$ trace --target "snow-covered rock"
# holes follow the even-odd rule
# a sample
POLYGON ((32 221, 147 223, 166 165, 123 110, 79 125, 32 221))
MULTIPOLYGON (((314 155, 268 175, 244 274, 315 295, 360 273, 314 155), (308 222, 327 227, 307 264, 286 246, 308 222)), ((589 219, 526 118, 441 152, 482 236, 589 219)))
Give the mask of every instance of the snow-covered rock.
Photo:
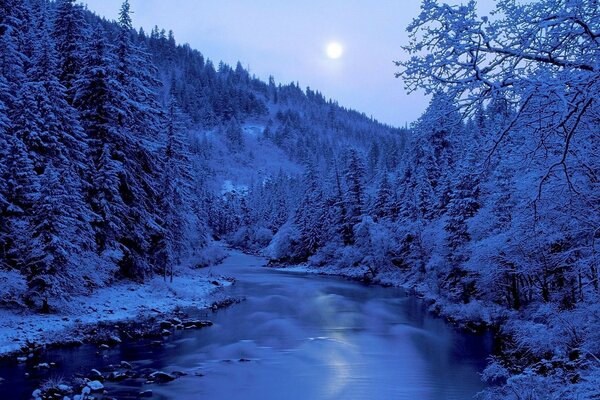
POLYGON ((89 387, 93 393, 94 392, 100 391, 104 389, 104 385, 100 382, 98 381, 91 381, 87 383, 87 387, 89 387))

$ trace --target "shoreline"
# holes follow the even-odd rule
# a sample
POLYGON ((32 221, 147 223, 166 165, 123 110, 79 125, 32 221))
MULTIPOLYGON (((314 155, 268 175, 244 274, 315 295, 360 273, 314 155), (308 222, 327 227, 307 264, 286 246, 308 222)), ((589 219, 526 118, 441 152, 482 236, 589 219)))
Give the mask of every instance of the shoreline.
POLYGON ((8 360, 20 357, 30 357, 44 349, 74 346, 85 343, 118 342, 119 338, 115 334, 106 336, 112 329, 103 329, 110 326, 130 336, 143 337, 156 336, 155 321, 162 319, 167 320, 182 314, 181 310, 215 310, 239 301, 227 297, 224 290, 234 284, 233 279, 211 273, 209 268, 202 269, 186 269, 176 276, 173 283, 165 282, 162 277, 156 277, 143 284, 125 281, 113 286, 100 289, 87 296, 74 296, 65 310, 54 314, 40 314, 23 310, 0 309, 0 360, 8 360))
POLYGON ((420 290, 417 284, 411 284, 405 279, 401 279, 401 274, 395 275, 383 272, 374 277, 365 278, 365 271, 361 269, 343 270, 344 269, 313 267, 305 264, 270 264, 265 267, 283 272, 300 273, 305 273, 315 275, 337 277, 359 282, 369 285, 376 285, 384 287, 396 287, 404 290, 407 296, 413 296, 423 300, 429 312, 444 320, 455 327, 456 329, 465 330, 475 334, 481 334, 486 332, 490 332, 497 336, 501 324, 500 321, 493 317, 486 319, 480 317, 471 319, 465 318, 461 318, 445 308, 453 304, 444 304, 439 297, 425 290, 420 290))

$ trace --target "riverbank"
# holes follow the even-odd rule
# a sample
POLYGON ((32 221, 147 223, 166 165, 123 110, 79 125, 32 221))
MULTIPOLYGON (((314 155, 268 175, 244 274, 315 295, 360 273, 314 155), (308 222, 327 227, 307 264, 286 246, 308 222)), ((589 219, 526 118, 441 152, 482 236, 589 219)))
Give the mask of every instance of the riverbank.
POLYGON ((89 295, 73 297, 60 313, 50 314, 40 314, 22 310, 12 310, 0 309, 0 357, 7 357, 21 353, 28 348, 59 344, 83 342, 92 327, 104 324, 130 321, 137 323, 170 314, 179 309, 190 308, 204 309, 210 307, 224 298, 223 289, 231 285, 234 281, 226 277, 213 275, 210 268, 197 269, 187 268, 179 271, 172 283, 160 277, 156 277, 143 284, 126 281, 110 287, 100 289, 89 295))
POLYGON ((402 271, 379 271, 374 277, 368 269, 362 267, 348 268, 337 268, 333 266, 314 266, 307 264, 294 265, 272 264, 268 266, 277 270, 328 276, 335 276, 363 282, 369 284, 402 288, 406 291, 407 295, 415 296, 423 300, 428 306, 430 311, 461 329, 465 329, 475 333, 481 333, 487 329, 497 331, 500 325, 500 321, 507 316, 498 308, 488 304, 484 305, 474 301, 467 305, 462 304, 458 305, 447 301, 442 297, 434 293, 422 284, 413 280, 402 271))

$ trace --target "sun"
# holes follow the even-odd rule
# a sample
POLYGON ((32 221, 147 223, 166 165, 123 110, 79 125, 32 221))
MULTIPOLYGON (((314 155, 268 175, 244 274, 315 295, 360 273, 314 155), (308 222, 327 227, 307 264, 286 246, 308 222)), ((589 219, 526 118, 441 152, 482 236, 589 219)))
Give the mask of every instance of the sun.
POLYGON ((327 44, 326 49, 326 53, 329 58, 334 60, 339 58, 343 55, 344 51, 343 47, 342 46, 339 42, 331 42, 327 44))

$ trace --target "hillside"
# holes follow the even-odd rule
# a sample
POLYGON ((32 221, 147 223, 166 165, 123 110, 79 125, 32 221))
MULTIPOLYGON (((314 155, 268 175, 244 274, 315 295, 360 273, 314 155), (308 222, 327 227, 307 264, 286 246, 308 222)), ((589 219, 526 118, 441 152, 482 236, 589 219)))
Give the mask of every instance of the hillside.
MULTIPOLYGON (((156 28, 149 34, 134 30, 127 2, 123 5, 118 22, 105 21, 71 1, 7 1, 2 4, 1 129, 0 195, 3 219, 0 228, 1 279, 6 285, 0 300, 5 305, 57 311, 72 296, 86 293, 125 278, 141 282, 157 274, 164 274, 201 251, 214 236, 235 234, 239 229, 243 199, 249 189, 272 184, 291 193, 300 192, 299 179, 306 163, 330 164, 347 146, 367 150, 374 145, 388 149, 390 165, 396 165, 404 132, 371 120, 362 114, 342 107, 313 90, 303 90, 296 84, 276 85, 273 79, 266 83, 249 75, 239 62, 235 69, 220 62, 218 66, 187 45, 177 44, 172 33, 156 28)), ((275 212, 283 219, 296 207, 296 196, 290 196, 275 212)), ((266 215, 271 236, 283 222, 266 215)))

